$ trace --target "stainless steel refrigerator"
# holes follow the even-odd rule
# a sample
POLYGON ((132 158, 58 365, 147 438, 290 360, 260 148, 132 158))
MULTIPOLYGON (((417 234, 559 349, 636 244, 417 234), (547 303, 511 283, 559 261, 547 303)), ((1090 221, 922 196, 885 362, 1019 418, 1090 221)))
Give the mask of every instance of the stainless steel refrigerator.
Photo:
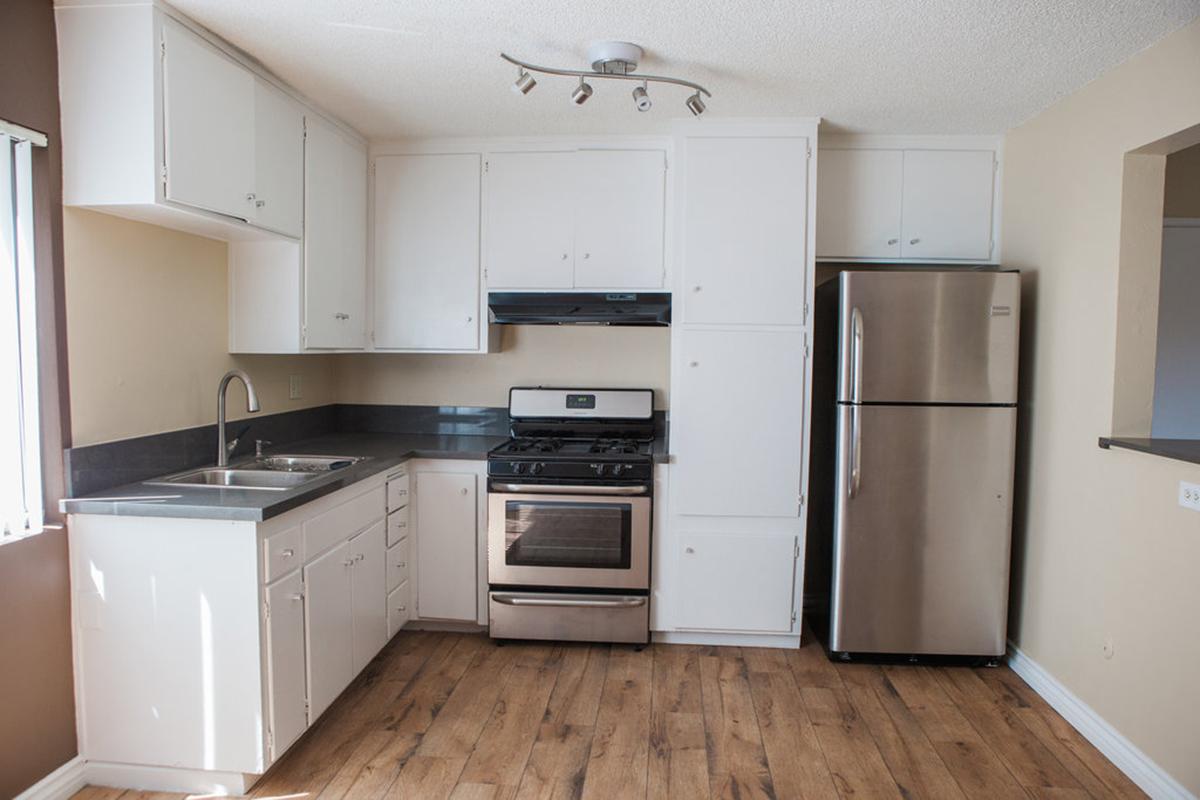
POLYGON ((1017 389, 1019 275, 1012 271, 959 269, 954 271, 851 271, 840 273, 837 289, 836 399, 831 409, 834 425, 830 649, 833 654, 955 655, 993 657, 1005 653, 1008 598, 1017 389))

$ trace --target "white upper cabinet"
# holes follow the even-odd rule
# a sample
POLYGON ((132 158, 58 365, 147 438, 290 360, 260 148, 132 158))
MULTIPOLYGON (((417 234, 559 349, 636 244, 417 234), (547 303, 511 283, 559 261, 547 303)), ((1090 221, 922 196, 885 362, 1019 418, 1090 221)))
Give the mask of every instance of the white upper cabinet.
POLYGON ((480 239, 480 201, 481 157, 478 153, 380 156, 374 160, 374 345, 377 349, 427 351, 477 351, 481 348, 480 239))
POLYGON ((682 187, 685 210, 682 229, 683 273, 681 282, 684 324, 802 324, 806 299, 808 166, 806 138, 785 136, 756 138, 715 136, 686 138, 686 164, 682 187))
POLYGON ((64 202, 234 242, 282 235, 297 240, 303 233, 303 104, 290 97, 270 76, 218 39, 156 4, 62 5, 56 8, 64 162, 64 202))
POLYGON ((574 287, 580 289, 661 289, 664 279, 665 152, 657 150, 581 150, 575 156, 576 167, 574 287))
POLYGON ((978 137, 940 137, 919 148, 906 145, 923 143, 923 139, 899 136, 894 147, 884 146, 894 137, 881 137, 879 146, 846 146, 843 141, 821 150, 817 222, 817 258, 840 259, 979 262, 996 260, 994 233, 997 151, 986 140, 978 137))
POLYGON ((803 329, 766 330, 724 329, 686 329, 676 334, 672 350, 679 350, 672 391, 671 439, 675 462, 672 468, 672 513, 686 515, 758 517, 798 517, 802 477, 803 425, 807 395, 805 391, 806 360, 803 329))
POLYGON ((488 287, 492 289, 565 289, 573 286, 574 206, 577 198, 572 189, 574 152, 507 152, 490 154, 488 161, 486 204, 487 246, 485 264, 488 287))
POLYGON ((904 152, 904 163, 902 256, 909 259, 946 259, 985 260, 992 257, 992 227, 994 184, 994 153, 990 151, 944 151, 910 150, 904 152))
POLYGON ((489 290, 593 289, 661 289, 664 282, 665 150, 638 150, 588 149, 556 152, 490 152, 485 183, 486 241, 483 261, 489 290))
POLYGON ((261 78, 255 78, 255 133, 253 203, 253 221, 257 226, 299 239, 303 232, 303 191, 305 110, 301 105, 261 78))
POLYGON ((820 166, 818 192, 816 254, 818 258, 839 256, 851 254, 864 258, 897 259, 901 257, 901 241, 902 225, 901 202, 904 166, 904 152, 897 150, 822 150, 820 156, 820 166))
POLYGON ((249 221, 254 216, 255 96, 255 75, 171 19, 163 23, 163 93, 165 160, 165 191, 167 199, 249 221))
POLYGON ((307 118, 304 184, 305 207, 304 268, 304 344, 306 349, 362 349, 366 343, 366 240, 367 158, 365 148, 321 117, 311 116, 307 118))

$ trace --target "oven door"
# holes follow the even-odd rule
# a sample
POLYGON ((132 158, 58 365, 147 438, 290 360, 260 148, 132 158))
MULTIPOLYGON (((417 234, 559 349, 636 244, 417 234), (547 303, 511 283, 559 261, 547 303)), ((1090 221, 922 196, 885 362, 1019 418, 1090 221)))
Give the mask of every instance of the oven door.
POLYGON ((495 586, 531 586, 565 588, 649 589, 651 502, 646 486, 558 486, 519 484, 497 484, 489 493, 488 540, 489 583, 495 586))

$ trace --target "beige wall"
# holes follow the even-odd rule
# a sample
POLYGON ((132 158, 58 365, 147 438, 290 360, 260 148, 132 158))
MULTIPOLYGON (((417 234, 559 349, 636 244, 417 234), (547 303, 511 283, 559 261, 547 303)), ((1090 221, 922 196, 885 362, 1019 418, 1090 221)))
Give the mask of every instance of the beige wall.
POLYGON ((1178 480, 1200 481, 1200 466, 1096 446, 1098 436, 1108 434, 1113 412, 1124 154, 1200 122, 1200 22, 1193 22, 1014 130, 1005 139, 1003 261, 1025 272, 1022 463, 1015 547, 1013 637, 1016 644, 1195 794, 1200 792, 1200 683, 1195 676, 1200 651, 1196 614, 1200 606, 1200 516, 1176 505, 1178 480), (1112 637, 1116 652, 1110 661, 1102 655, 1105 637, 1112 637))
POLYGON ((1183 217, 1200 218, 1200 144, 1168 155, 1166 162, 1164 213, 1165 217, 1183 217))
MULTIPOLYGON (((213 423, 216 418, 216 387, 221 376, 234 365, 244 368, 253 378, 264 414, 332 403, 332 363, 329 356, 232 356, 227 353, 227 248, 225 243, 90 211, 69 208, 65 209, 64 232, 71 419, 75 446, 213 423), (302 399, 288 400, 288 375, 301 375, 302 399)), ((229 419, 245 417, 245 393, 236 381, 228 394, 229 419)))
POLYGON ((344 403, 505 406, 509 387, 519 385, 654 388, 656 408, 666 409, 669 402, 669 328, 565 326, 501 326, 502 344, 500 352, 474 356, 456 355, 370 354, 339 356, 336 365, 336 400, 344 403))

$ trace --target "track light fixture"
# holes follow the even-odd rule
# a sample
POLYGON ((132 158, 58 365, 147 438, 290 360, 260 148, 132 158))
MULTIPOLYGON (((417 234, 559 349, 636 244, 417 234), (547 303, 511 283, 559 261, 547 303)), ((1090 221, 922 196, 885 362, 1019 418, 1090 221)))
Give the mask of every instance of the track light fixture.
POLYGON ((572 91, 571 96, 572 102, 577 105, 582 105, 590 98, 593 92, 592 87, 581 77, 578 86, 572 91))
POLYGON ((531 74, 523 69, 520 69, 518 77, 512 86, 513 92, 523 95, 527 94, 538 84, 531 74))
POLYGON ((635 106, 639 112, 644 112, 649 110, 652 106, 652 102, 648 94, 646 83, 643 81, 643 85, 635 88, 632 93, 635 106))
POLYGON ((648 92, 648 83, 652 82, 683 86, 692 89, 694 93, 684 102, 693 115, 699 116, 707 108, 701 96, 712 97, 711 92, 698 84, 684 79, 662 76, 634 74, 643 53, 642 47, 626 42, 605 41, 595 43, 589 48, 588 57, 592 67, 590 71, 539 66, 518 60, 504 53, 500 54, 503 59, 519 67, 520 73, 513 87, 514 93, 527 94, 537 84, 530 73, 535 72, 543 74, 576 77, 580 78, 580 83, 571 93, 572 103, 582 106, 593 94, 592 87, 583 79, 591 78, 638 81, 641 85, 634 88, 632 95, 638 112, 648 111, 653 105, 648 92))

